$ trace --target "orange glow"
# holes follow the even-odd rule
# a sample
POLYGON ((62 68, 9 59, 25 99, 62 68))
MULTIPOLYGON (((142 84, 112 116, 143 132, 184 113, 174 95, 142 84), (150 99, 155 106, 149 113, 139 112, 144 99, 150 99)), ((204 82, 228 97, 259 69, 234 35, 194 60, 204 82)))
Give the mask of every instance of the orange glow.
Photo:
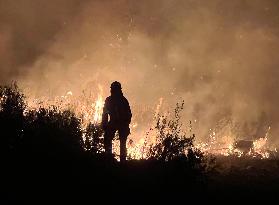
MULTIPOLYGON (((68 91, 65 95, 59 96, 52 99, 43 96, 41 99, 33 98, 27 98, 27 110, 38 109, 41 107, 48 108, 54 105, 63 111, 68 109, 74 112, 78 118, 80 118, 82 126, 82 130, 84 131, 89 123, 97 124, 100 123, 102 115, 102 111, 104 104, 104 99, 102 93, 102 87, 98 86, 100 91, 98 95, 81 96, 76 96, 72 91, 68 91)), ((268 150, 270 150, 267 145, 269 128, 266 136, 253 141, 253 149, 246 153, 244 153, 240 150, 234 147, 234 135, 221 135, 211 130, 208 142, 199 142, 195 144, 196 147, 206 154, 210 154, 227 156, 234 155, 240 157, 245 156, 258 157, 265 159, 270 157, 268 150)), ((156 138, 157 134, 156 131, 148 129, 148 127, 138 129, 141 125, 138 121, 137 117, 140 117, 141 111, 135 113, 130 126, 131 130, 131 134, 129 138, 131 141, 127 143, 128 152, 128 156, 134 159, 139 159, 146 158, 149 145, 156 143, 156 138)), ((158 103, 152 112, 154 113, 153 122, 147 123, 151 128, 156 123, 156 119, 162 120, 159 116, 163 102, 163 98, 160 98, 158 103)), ((114 144, 114 151, 116 155, 119 153, 118 145, 119 143, 117 140, 114 144)), ((166 127, 165 132, 169 132, 166 127)), ((274 149, 275 153, 278 150, 274 149)))

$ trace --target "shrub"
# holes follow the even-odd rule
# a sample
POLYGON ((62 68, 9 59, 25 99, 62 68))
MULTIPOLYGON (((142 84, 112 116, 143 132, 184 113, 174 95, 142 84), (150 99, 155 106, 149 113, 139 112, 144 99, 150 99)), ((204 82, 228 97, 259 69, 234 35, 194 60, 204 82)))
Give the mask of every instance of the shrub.
POLYGON ((18 87, 15 83, 9 86, 0 86, 0 133, 1 131, 0 140, 0 149, 1 154, 9 155, 14 151, 18 143, 23 136, 23 132, 24 116, 23 114, 26 107, 24 100, 24 95, 19 91, 18 87))
POLYGON ((47 109, 45 108, 41 108, 37 111, 29 111, 26 115, 25 119, 24 134, 24 138, 22 144, 22 148, 28 152, 39 154, 47 155, 53 157, 66 157, 67 155, 71 156, 78 153, 82 152, 83 146, 81 127, 80 120, 70 111, 61 111, 55 107, 47 109))
POLYGON ((92 154, 97 154, 102 153, 104 152, 104 148, 103 131, 100 124, 96 124, 90 123, 87 127, 85 131, 84 138, 84 149, 92 154))
POLYGON ((184 103, 179 106, 178 102, 174 112, 174 118, 169 120, 167 116, 158 114, 156 117, 156 124, 154 128, 152 128, 156 133, 156 143, 151 145, 148 154, 147 153, 148 158, 156 159, 164 161, 168 161, 180 156, 185 156, 187 149, 191 149, 193 146, 193 142, 194 136, 187 137, 185 132, 181 130, 182 125, 180 122, 180 117, 181 119, 180 113, 183 109, 184 103))
POLYGON ((199 149, 195 148, 194 143, 195 135, 190 136, 188 137, 186 132, 182 130, 181 116, 181 112, 184 106, 184 101, 180 105, 178 102, 174 111, 174 118, 170 120, 168 116, 158 115, 157 120, 156 126, 152 129, 157 132, 156 139, 156 143, 151 145, 147 154, 147 158, 150 159, 157 160, 165 162, 171 162, 171 164, 174 162, 179 164, 183 163, 184 168, 188 170, 195 170, 199 172, 202 172, 206 170, 208 165, 208 159, 204 155, 199 149))

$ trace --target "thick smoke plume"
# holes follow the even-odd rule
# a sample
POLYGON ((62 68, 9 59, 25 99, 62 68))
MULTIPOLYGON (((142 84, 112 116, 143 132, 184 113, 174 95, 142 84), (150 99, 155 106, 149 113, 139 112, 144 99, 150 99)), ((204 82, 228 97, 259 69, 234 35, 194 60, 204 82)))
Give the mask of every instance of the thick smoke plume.
POLYGON ((127 97, 135 104, 152 105, 157 103, 159 98, 163 97, 164 101, 172 105, 179 100, 185 99, 184 120, 186 124, 191 120, 197 136, 204 137, 210 130, 220 126, 224 129, 229 125, 229 132, 236 128, 239 137, 248 138, 262 137, 271 125, 271 138, 275 143, 279 132, 279 93, 277 89, 279 84, 279 12, 279 2, 275 0, 236 0, 232 1, 214 0, 205 1, 200 0, 54 0, 45 1, 41 0, 0 0, 0 83, 6 83, 16 79, 24 89, 31 91, 31 95, 62 95, 71 90, 75 95, 86 89, 97 90, 99 83, 107 95, 110 83, 115 80, 121 81, 127 97))

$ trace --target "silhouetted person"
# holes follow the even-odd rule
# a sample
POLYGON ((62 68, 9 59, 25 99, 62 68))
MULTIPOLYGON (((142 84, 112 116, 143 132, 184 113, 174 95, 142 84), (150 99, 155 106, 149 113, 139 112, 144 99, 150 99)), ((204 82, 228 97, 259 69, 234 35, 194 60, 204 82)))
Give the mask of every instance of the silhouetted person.
POLYGON ((126 148, 126 144, 127 138, 130 133, 129 125, 131 121, 132 115, 128 100, 123 96, 121 85, 119 82, 116 81, 111 84, 111 95, 106 98, 102 116, 102 126, 104 130, 104 142, 105 152, 110 155, 112 154, 112 141, 117 130, 119 135, 120 141, 120 161, 122 162, 126 160, 127 151, 126 148))

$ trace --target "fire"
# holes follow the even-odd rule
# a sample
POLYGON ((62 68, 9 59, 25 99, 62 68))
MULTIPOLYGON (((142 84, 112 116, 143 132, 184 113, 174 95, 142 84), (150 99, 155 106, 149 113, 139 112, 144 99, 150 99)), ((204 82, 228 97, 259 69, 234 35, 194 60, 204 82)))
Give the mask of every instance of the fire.
POLYGON ((4 95, 0 96, 0 112, 3 108, 2 107, 2 103, 4 103, 6 98, 6 97, 7 96, 4 95))
POLYGON ((103 97, 99 94, 97 99, 94 104, 95 104, 94 109, 94 115, 93 120, 94 118, 94 123, 99 123, 101 121, 102 115, 102 110, 104 106, 103 97))
MULTIPOLYGON (((254 148, 254 152, 258 154, 264 158, 269 158, 270 155, 269 152, 266 151, 267 145, 268 135, 270 131, 270 127, 269 127, 267 132, 265 136, 265 137, 259 139, 254 141, 253 144, 254 148)), ((278 152, 276 151, 278 150, 274 149, 275 152, 278 152)))
MULTIPOLYGON (((52 98, 42 97, 40 99, 31 97, 27 98, 27 110, 38 109, 41 107, 47 108, 51 108, 53 105, 62 110, 72 110, 81 121, 82 129, 84 132, 89 124, 99 124, 101 121, 104 102, 102 87, 99 85, 99 93, 97 96, 92 94, 80 96, 71 91, 67 91, 64 95, 52 98)), ((146 158, 148 148, 151 144, 156 142, 156 133, 149 129, 155 123, 155 119, 162 110, 163 98, 160 98, 158 104, 152 108, 143 108, 143 110, 134 110, 132 122, 130 126, 131 130, 130 141, 127 142, 128 154, 131 158, 138 159, 146 158), (147 120, 142 118, 143 112, 148 112, 148 114, 154 113, 153 117, 150 118, 150 123, 142 122, 140 120, 147 120)), ((232 155, 240 157, 244 156, 259 157, 265 159, 270 157, 270 149, 267 145, 270 126, 265 136, 257 139, 253 141, 251 149, 246 153, 239 149, 235 145, 235 138, 232 133, 226 131, 219 133, 215 130, 212 129, 207 142, 202 141, 195 144, 196 147, 206 154, 210 154, 228 156, 232 155)), ((119 153, 118 144, 120 142, 115 142, 114 145, 115 149, 115 153, 119 153)), ((5 100, 2 96, 0 100, 1 101, 5 100)), ((275 149, 271 151, 277 152, 277 150, 275 149)), ((190 132, 192 132, 192 128, 191 126, 190 132)))
POLYGON ((245 140, 239 140, 239 141, 234 139, 236 138, 229 136, 221 136, 222 139, 223 137, 223 142, 215 136, 216 134, 214 131, 209 137, 209 142, 205 143, 206 142, 201 142, 197 144, 197 147, 202 151, 207 154, 221 155, 225 156, 229 156, 233 155, 239 157, 245 156, 246 157, 253 157, 253 158, 257 157, 262 159, 266 159, 270 157, 270 153, 275 153, 277 152, 276 148, 273 149, 268 146, 268 137, 270 129, 270 127, 269 127, 264 137, 259 138, 254 140, 246 140, 249 144, 250 141, 250 147, 249 145, 245 148, 248 150, 241 150, 237 144, 237 142, 245 141, 245 140))
POLYGON ((142 159, 146 158, 147 148, 147 143, 145 139, 143 138, 141 138, 137 143, 133 143, 133 142, 128 143, 128 156, 129 156, 134 159, 142 159))

